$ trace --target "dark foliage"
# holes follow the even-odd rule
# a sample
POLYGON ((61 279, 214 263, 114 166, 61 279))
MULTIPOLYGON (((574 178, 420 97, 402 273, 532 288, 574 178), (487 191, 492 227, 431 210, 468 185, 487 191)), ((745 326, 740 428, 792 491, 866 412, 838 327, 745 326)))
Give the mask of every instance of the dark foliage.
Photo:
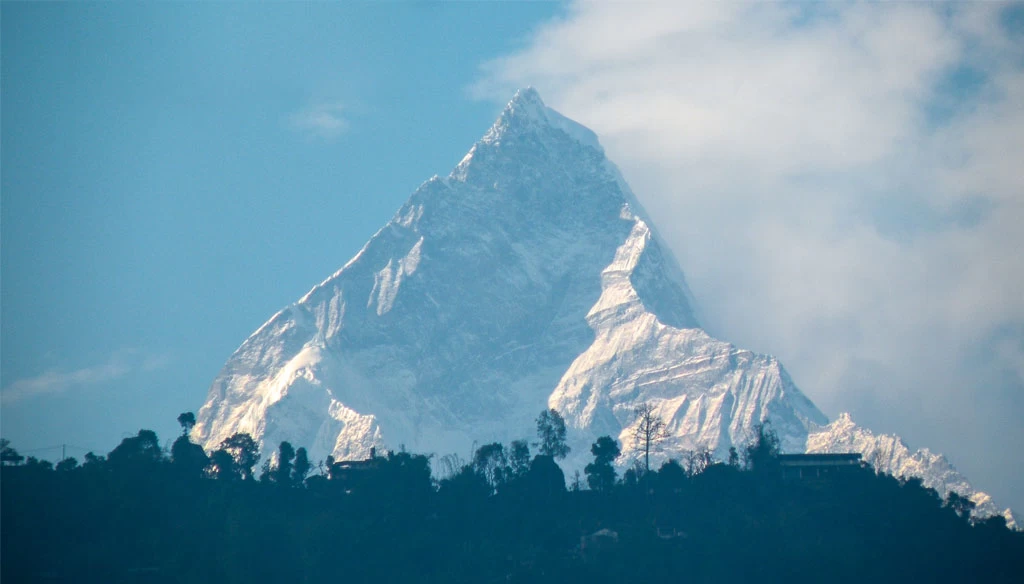
POLYGON ((584 468, 588 484, 593 491, 606 492, 611 491, 615 484, 616 474, 613 464, 620 454, 619 444, 609 436, 602 436, 590 447, 595 460, 584 468))
POLYGON ((183 434, 188 434, 196 424, 195 416, 193 412, 184 412, 178 416, 177 420, 179 424, 182 428, 183 434))
POLYGON ((223 468, 230 468, 237 477, 242 480, 250 480, 254 479, 253 468, 258 462, 260 458, 258 446, 251 436, 247 433, 237 433, 222 441, 221 450, 227 452, 232 460, 232 464, 223 468))
POLYGON ((565 441, 567 432, 564 420, 560 414, 554 409, 549 409, 541 412, 536 421, 539 441, 537 445, 541 455, 548 456, 558 460, 564 458, 570 453, 570 448, 565 441))
POLYGON ((770 431, 762 429, 745 453, 752 470, 715 462, 694 473, 674 460, 649 473, 641 462, 618 482, 606 473, 619 451, 614 439, 603 437, 592 446, 594 461, 586 475, 592 490, 566 491, 564 474, 549 453, 530 458, 524 443, 488 444, 448 479, 432 482, 428 457, 400 451, 349 464, 330 459, 314 474, 305 449, 281 445, 278 461, 265 482, 250 480, 258 455, 250 436, 234 435, 209 457, 183 434, 165 456, 152 432, 142 431, 123 442, 105 458, 89 453, 82 465, 69 458, 56 465, 9 456, 0 470, 2 582, 196 582, 200 583, 325 582, 558 582, 619 583, 639 580, 701 582, 1017 582, 1024 569, 1024 534, 1008 530, 1002 518, 971 521, 971 502, 955 494, 944 500, 917 480, 902 481, 858 467, 812 480, 784 480, 771 460, 777 452, 770 431))
POLYGON ((24 460, 24 456, 20 455, 15 449, 11 447, 9 441, 5 439, 0 439, 0 464, 5 465, 15 465, 19 464, 24 460))

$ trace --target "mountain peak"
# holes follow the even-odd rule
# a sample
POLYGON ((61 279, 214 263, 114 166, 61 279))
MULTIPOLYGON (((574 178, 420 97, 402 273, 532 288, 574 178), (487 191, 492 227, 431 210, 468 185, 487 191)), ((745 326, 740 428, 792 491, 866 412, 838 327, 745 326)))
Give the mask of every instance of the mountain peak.
POLYGON ((770 420, 786 451, 858 452, 888 472, 929 476, 980 503, 980 497, 946 461, 926 452, 911 453, 898 438, 872 435, 844 415, 832 424, 797 388, 777 360, 716 340, 699 328, 682 271, 592 131, 546 106, 534 88, 518 90, 491 128, 447 178, 427 181, 345 266, 294 304, 276 313, 235 351, 214 381, 191 435, 211 451, 236 432, 249 432, 267 452, 284 440, 306 447, 313 460, 331 455, 340 460, 366 458, 372 449, 405 444, 415 452, 465 453, 472 443, 509 442, 529 431, 538 410, 554 408, 564 417, 574 455, 564 463, 567 469, 584 467, 592 441, 602 434, 620 439, 625 462, 637 455, 635 407, 650 404, 670 432, 656 458, 678 456, 705 447, 724 457, 730 447, 745 442, 757 422, 770 420))
POLYGON ((532 86, 527 86, 517 90, 510 101, 510 104, 534 104, 541 107, 545 107, 544 103, 540 96, 539 92, 532 86))
POLYGON ((586 147, 592 148, 603 154, 604 152, 595 133, 588 128, 566 117, 546 105, 537 90, 531 85, 516 91, 494 124, 481 141, 485 143, 497 143, 509 134, 543 134, 551 132, 562 132, 586 147))

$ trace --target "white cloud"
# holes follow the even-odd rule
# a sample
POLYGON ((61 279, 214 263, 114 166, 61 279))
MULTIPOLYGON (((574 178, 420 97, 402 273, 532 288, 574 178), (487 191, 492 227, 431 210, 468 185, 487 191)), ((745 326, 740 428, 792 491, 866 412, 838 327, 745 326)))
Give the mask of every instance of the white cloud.
POLYGON ((348 129, 350 123, 341 115, 345 108, 341 102, 321 102, 306 107, 290 115, 288 119, 289 125, 294 129, 310 136, 329 140, 337 137, 348 129))
POLYGON ((15 381, 3 387, 0 398, 4 404, 9 404, 25 399, 48 394, 56 394, 80 387, 97 385, 116 380, 137 372, 150 372, 165 368, 172 360, 167 354, 147 354, 135 349, 126 349, 115 352, 103 363, 71 371, 51 370, 34 377, 15 381))
POLYGON ((1024 156, 1024 77, 1018 42, 1000 20, 1007 5, 974 4, 578 3, 564 17, 542 26, 523 50, 485 65, 475 95, 504 101, 519 86, 534 85, 551 106, 593 128, 653 216, 687 272, 707 327, 722 338, 781 357, 801 386, 830 416, 846 409, 877 430, 901 432, 914 444, 945 451, 980 484, 1024 504, 1023 453, 1004 454, 1004 443, 1024 443, 1024 259, 1024 185, 1019 168, 1024 156), (1002 478, 995 466, 1018 469, 1017 478, 1002 478))

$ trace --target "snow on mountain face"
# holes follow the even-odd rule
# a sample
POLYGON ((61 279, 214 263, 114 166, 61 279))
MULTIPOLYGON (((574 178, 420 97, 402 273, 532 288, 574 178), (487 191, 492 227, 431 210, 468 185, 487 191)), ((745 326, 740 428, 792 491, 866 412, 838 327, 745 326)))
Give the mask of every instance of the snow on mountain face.
POLYGON ((492 127, 446 178, 433 177, 418 188, 396 214, 344 267, 260 327, 233 354, 211 386, 192 436, 210 451, 235 432, 250 432, 268 454, 283 440, 308 448, 312 460, 364 458, 373 446, 442 454, 469 454, 473 444, 530 437, 537 413, 550 405, 565 416, 574 453, 567 466, 581 468, 595 437, 606 434, 620 438, 626 461, 637 454, 632 442, 633 409, 642 402, 653 405, 671 433, 656 458, 677 457, 685 450, 708 446, 722 457, 731 445, 745 443, 755 423, 769 419, 787 451, 803 451, 809 433, 829 421, 796 387, 777 360, 713 339, 698 327, 682 271, 592 132, 546 107, 532 88, 519 91, 492 127))
POLYGON ((847 413, 843 413, 831 424, 811 432, 807 439, 807 452, 818 453, 861 452, 864 460, 871 464, 877 472, 888 474, 898 478, 921 477, 924 486, 935 489, 944 499, 951 491, 970 498, 976 505, 974 515, 980 517, 1002 515, 1011 527, 1021 527, 1024 523, 1008 508, 1000 511, 989 495, 974 488, 961 473, 957 471, 943 455, 934 453, 925 448, 912 452, 898 436, 881 434, 877 435, 866 429, 857 426, 847 413))

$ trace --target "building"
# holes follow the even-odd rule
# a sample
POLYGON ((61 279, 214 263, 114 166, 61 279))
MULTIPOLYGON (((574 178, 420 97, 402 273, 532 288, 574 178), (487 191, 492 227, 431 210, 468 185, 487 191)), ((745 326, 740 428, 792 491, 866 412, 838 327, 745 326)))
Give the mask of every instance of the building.
POLYGON ((861 453, 810 453, 808 454, 787 454, 779 455, 778 460, 784 478, 791 479, 805 479, 826 477, 835 474, 864 466, 861 453))
POLYGON ((331 480, 340 482, 347 492, 359 486, 367 476, 368 474, 378 470, 386 459, 376 456, 376 448, 371 448, 370 458, 363 460, 349 460, 333 462, 328 471, 331 480))

